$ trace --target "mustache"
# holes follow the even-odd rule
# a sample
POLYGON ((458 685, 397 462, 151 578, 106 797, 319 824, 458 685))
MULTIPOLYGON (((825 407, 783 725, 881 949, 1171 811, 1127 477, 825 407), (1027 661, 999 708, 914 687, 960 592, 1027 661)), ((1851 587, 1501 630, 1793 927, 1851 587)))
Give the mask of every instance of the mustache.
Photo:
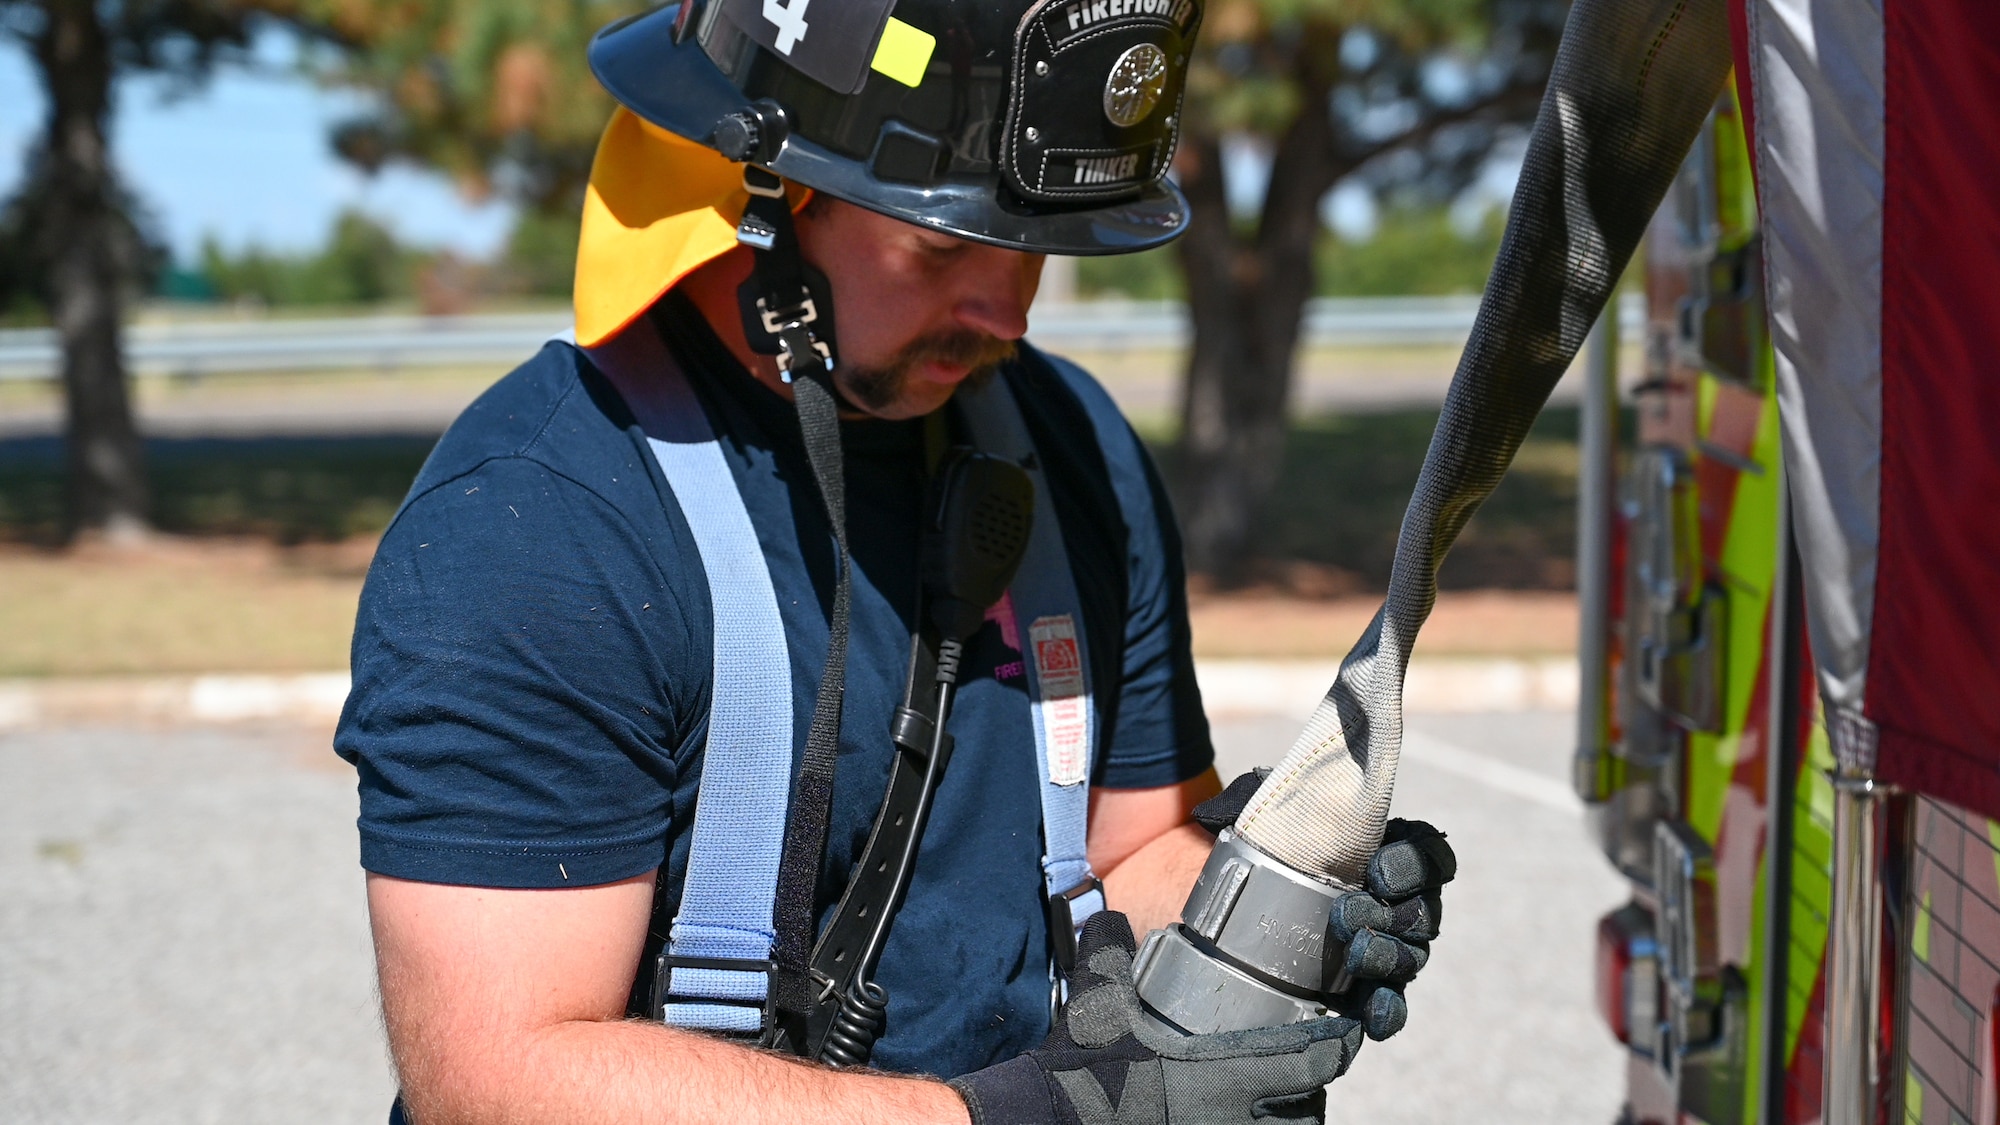
POLYGON ((973 329, 963 328, 933 333, 919 338, 905 347, 891 366, 907 371, 920 363, 931 362, 977 370, 998 365, 1014 358, 1018 351, 1016 342, 1002 339, 973 329))
POLYGON ((842 370, 841 388, 855 404, 870 412, 882 413, 894 407, 919 364, 930 362, 966 368, 972 373, 969 381, 976 381, 1016 355, 1018 350, 1014 343, 969 328, 958 328, 931 333, 910 342, 887 363, 878 367, 847 367, 842 370))

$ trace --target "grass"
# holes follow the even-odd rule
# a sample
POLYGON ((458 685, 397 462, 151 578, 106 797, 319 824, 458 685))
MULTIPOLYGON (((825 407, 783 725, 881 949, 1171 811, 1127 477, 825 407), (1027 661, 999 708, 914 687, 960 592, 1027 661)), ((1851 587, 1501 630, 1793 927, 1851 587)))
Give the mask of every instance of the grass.
POLYGON ((319 671, 344 668, 367 547, 285 550, 268 543, 208 540, 189 543, 162 542, 136 550, 82 550, 59 553, 16 546, 0 552, 0 677, 188 674, 219 671, 266 672, 319 671))
MULTIPOLYGON (((1332 588, 1385 590, 1401 523, 1437 417, 1431 409, 1303 418, 1293 427, 1275 497, 1262 515, 1264 554, 1272 559, 1310 563, 1335 571, 1332 588)), ((1445 589, 1568 589, 1574 584, 1574 509, 1578 474, 1577 411, 1572 407, 1551 407, 1544 412, 1499 487, 1466 527, 1439 575, 1445 589)), ((1163 430, 1146 434, 1170 476, 1173 471, 1172 451, 1163 430)))
MULTIPOLYGON (((61 448, 53 439, 0 440, 0 544, 0 600, 0 676, 167 674, 215 671, 300 671, 342 668, 370 541, 392 515, 432 444, 430 438, 161 439, 148 442, 158 526, 174 536, 141 551, 53 550, 61 519, 61 448)), ((1434 412, 1412 410, 1304 419, 1293 428, 1278 495, 1264 519, 1266 550, 1282 580, 1274 587, 1197 600, 1197 650, 1211 656, 1338 656, 1365 623, 1386 580, 1400 519, 1429 439, 1434 412)), ((1501 600, 1477 594, 1445 599, 1423 647, 1431 655, 1561 651, 1572 631, 1561 594, 1571 583, 1576 462, 1574 409, 1551 408, 1536 427, 1512 472, 1469 526, 1441 576, 1446 589, 1542 591, 1501 600)), ((1169 434, 1157 427, 1148 434, 1171 472, 1169 434)))

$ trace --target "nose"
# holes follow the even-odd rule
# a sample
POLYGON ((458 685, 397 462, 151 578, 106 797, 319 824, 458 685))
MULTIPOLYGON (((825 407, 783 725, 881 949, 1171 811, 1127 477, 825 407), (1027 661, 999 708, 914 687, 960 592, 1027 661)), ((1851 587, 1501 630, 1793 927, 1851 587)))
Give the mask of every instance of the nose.
POLYGON ((1036 292, 1044 259, 1043 255, 983 246, 972 251, 961 275, 966 283, 954 305, 954 317, 960 325, 1002 340, 1013 341, 1024 337, 1028 327, 1027 313, 1036 292))

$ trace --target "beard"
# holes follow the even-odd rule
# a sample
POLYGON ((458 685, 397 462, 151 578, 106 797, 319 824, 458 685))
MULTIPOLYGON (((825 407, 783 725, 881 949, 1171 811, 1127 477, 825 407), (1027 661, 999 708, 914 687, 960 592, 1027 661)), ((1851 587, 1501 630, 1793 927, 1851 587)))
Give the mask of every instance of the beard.
POLYGON ((969 329, 956 329, 928 334, 910 342, 887 363, 877 366, 841 366, 836 382, 845 396, 874 415, 888 414, 904 398, 908 383, 917 366, 929 362, 971 369, 966 382, 973 385, 990 377, 995 368, 1017 355, 1016 343, 969 329))

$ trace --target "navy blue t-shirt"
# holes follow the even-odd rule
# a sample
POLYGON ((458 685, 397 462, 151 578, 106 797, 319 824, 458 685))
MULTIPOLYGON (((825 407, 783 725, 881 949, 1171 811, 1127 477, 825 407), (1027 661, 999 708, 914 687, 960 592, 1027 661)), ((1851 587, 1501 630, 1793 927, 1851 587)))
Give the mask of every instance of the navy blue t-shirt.
MULTIPOLYGON (((371 872, 423 882, 518 888, 587 887, 666 868, 657 927, 672 917, 691 836, 711 687, 711 609, 700 555, 632 411, 582 351, 554 342, 479 398, 441 439, 381 542, 363 593, 352 650, 353 686, 335 746, 359 770, 361 862, 371 872)), ((877 976, 892 998, 874 1066, 951 1077, 1035 1046, 1047 1032, 1047 942, 1041 896, 1040 806, 1033 733, 1020 654, 992 619, 969 642, 951 728, 958 743, 877 976)), ((1206 771, 1213 757, 1190 658, 1180 546, 1156 471, 1103 390, 1081 370, 1026 349, 996 376, 1009 380, 1037 447, 1071 558, 1100 720, 1092 783, 1121 789, 1176 784, 1206 771)), ((907 674, 926 463, 922 422, 843 422, 854 604, 839 760, 818 908, 824 924, 865 841, 886 785, 893 748, 887 730, 907 674)), ((835 556, 791 406, 740 368, 686 301, 671 295, 644 331, 660 330, 706 409, 764 549, 788 638, 797 745, 802 745, 826 652, 835 556)))

